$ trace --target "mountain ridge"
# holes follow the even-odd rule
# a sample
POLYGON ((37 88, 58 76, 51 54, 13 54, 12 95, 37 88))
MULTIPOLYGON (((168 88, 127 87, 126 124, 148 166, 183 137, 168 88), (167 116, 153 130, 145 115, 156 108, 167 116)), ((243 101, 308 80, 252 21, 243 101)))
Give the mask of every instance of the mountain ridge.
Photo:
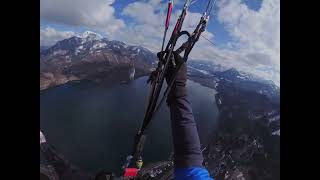
POLYGON ((111 84, 112 80, 117 81, 126 81, 128 76, 126 71, 130 71, 130 69, 135 68, 135 72, 136 78, 150 73, 153 66, 156 61, 156 57, 152 52, 145 48, 138 46, 131 46, 119 41, 111 40, 111 41, 93 32, 87 31, 81 35, 75 36, 59 41, 54 45, 44 50, 40 51, 40 90, 74 80, 90 80, 101 83, 101 82, 105 82, 105 84, 111 84), (119 74, 113 70, 118 69, 119 74), (109 78, 113 76, 115 78, 109 78))
MULTIPOLYGON (((275 83, 238 70, 234 68, 227 68, 209 61, 193 60, 189 60, 187 65, 188 67, 188 78, 203 85, 216 90, 215 101, 219 110, 219 119, 215 127, 216 130, 211 139, 204 152, 205 164, 211 175, 214 175, 216 179, 258 179, 279 179, 279 170, 280 160, 279 156, 280 144, 280 88, 275 83)), ((72 37, 58 42, 54 45, 40 52, 40 90, 50 87, 63 84, 70 81, 79 80, 90 80, 107 86, 112 84, 130 80, 143 76, 149 75, 152 70, 156 65, 157 59, 154 53, 140 46, 130 46, 120 41, 109 40, 98 35, 87 32, 85 34, 72 37)))
MULTIPOLYGON (((43 48, 40 47, 40 80, 41 89, 42 89, 75 80, 91 80, 97 82, 103 81, 101 78, 102 74, 108 75, 109 70, 117 66, 129 69, 136 68, 136 78, 142 75, 148 75, 157 63, 157 59, 154 53, 144 47, 127 45, 123 42, 115 40, 109 40, 99 34, 89 31, 85 31, 82 35, 78 35, 59 41, 54 46, 43 48), (86 77, 86 73, 92 74, 86 77), (88 70, 90 66, 91 70, 88 70)), ((263 94, 276 101, 278 101, 280 94, 280 88, 273 82, 256 76, 252 74, 240 71, 234 68, 227 68, 211 61, 189 59, 188 64, 188 77, 193 80, 211 88, 216 88, 220 81, 230 81, 240 88, 248 90, 252 90, 258 93, 263 94)), ((123 74, 121 80, 133 79, 124 77, 127 76, 123 74)))

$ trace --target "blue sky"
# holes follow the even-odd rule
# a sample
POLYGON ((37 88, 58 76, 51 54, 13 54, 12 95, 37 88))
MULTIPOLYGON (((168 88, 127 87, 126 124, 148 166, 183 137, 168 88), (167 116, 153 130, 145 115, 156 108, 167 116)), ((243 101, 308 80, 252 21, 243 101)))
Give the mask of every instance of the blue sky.
MULTIPOLYGON (((194 51, 190 56, 194 59, 201 59, 212 60, 220 64, 253 73, 266 79, 270 79, 279 84, 280 78, 280 0, 217 0, 206 31, 203 35, 214 42, 214 46, 203 38, 200 39, 194 51)), ((114 39, 123 41, 129 44, 141 45, 153 51, 159 50, 164 27, 165 16, 168 0, 93 0, 89 1, 85 0, 42 0, 40 10, 40 41, 41 45, 51 45, 60 40, 88 30, 96 32, 110 39, 114 39)), ((184 26, 187 30, 191 31, 198 22, 200 17, 206 6, 208 0, 195 0, 196 2, 190 6, 184 26)), ((184 4, 184 0, 174 0, 174 7, 171 20, 171 27, 173 26, 184 4)))
MULTIPOLYGON (((207 30, 215 33, 216 35, 212 40, 218 46, 224 47, 226 43, 232 40, 228 33, 224 27, 220 22, 216 20, 214 16, 216 13, 217 7, 215 7, 212 18, 208 26, 207 30)), ((41 19, 41 28, 50 27, 54 28, 61 31, 65 31, 72 30, 73 32, 80 33, 90 29, 91 28, 79 26, 71 26, 66 24, 54 22, 46 21, 45 19, 41 19)), ((126 22, 131 21, 130 17, 121 14, 122 10, 129 4, 138 1, 136 0, 117 0, 112 5, 115 9, 115 17, 122 19, 126 22)), ((197 13, 202 13, 206 7, 207 1, 203 0, 199 0, 190 6, 189 11, 197 13)), ((246 0, 242 2, 246 5, 253 10, 260 10, 262 0, 246 0)), ((184 1, 179 0, 178 4, 174 3, 174 11, 182 9, 184 1)), ((167 7, 167 0, 162 0, 159 4, 159 6, 167 7)), ((165 19, 165 16, 162 18, 165 19)), ((142 1, 144 0, 139 0, 142 1)))

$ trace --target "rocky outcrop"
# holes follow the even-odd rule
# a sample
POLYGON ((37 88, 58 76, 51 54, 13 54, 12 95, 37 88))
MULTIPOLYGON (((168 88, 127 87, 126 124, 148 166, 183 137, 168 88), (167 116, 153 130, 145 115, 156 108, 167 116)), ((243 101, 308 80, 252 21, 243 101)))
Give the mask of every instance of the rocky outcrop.
POLYGON ((211 174, 218 180, 275 180, 280 179, 280 108, 278 104, 273 102, 267 95, 261 94, 254 91, 250 91, 240 88, 232 82, 221 80, 216 88, 218 92, 215 97, 219 112, 219 118, 209 143, 204 151, 205 163, 211 174))

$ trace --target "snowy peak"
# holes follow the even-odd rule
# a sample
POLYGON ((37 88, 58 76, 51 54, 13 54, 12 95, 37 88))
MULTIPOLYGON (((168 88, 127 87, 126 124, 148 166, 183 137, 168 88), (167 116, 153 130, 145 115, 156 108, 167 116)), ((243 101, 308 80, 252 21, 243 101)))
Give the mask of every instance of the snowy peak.
POLYGON ((103 39, 103 36, 97 33, 90 31, 85 31, 81 36, 83 38, 87 38, 85 39, 89 38, 102 39, 103 39))
POLYGON ((86 40, 87 41, 99 40, 103 39, 103 36, 97 33, 90 31, 85 31, 82 35, 76 36, 78 37, 86 40))
MULTIPOLYGON (((113 40, 109 40, 98 34, 90 31, 86 31, 81 35, 74 36, 70 38, 59 41, 53 46, 45 50, 40 50, 40 56, 44 59, 48 59, 48 61, 55 59, 63 59, 67 63, 73 62, 77 62, 80 60, 86 60, 90 59, 95 60, 94 58, 101 58, 103 59, 106 54, 111 54, 115 56, 120 57, 121 56, 124 60, 122 61, 135 61, 136 64, 140 63, 141 65, 145 67, 153 65, 157 58, 152 52, 147 49, 137 46, 126 45, 124 42, 113 40)), ((119 63, 117 58, 114 62, 119 63)))

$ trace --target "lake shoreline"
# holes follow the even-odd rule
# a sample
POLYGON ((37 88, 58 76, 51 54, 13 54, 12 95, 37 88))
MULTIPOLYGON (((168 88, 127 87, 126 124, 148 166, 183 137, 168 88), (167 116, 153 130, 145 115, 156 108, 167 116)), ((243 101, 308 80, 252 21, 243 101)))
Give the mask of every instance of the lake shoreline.
MULTIPOLYGON (((93 172, 102 167, 112 170, 116 170, 128 154, 132 145, 132 138, 138 128, 143 116, 145 108, 145 103, 149 88, 146 83, 148 76, 143 76, 123 85, 116 85, 109 88, 101 86, 97 87, 94 83, 88 86, 83 81, 79 81, 74 84, 67 84, 45 90, 40 94, 41 104, 40 123, 41 129, 48 137, 48 141, 62 151, 71 162, 86 170, 93 172), (92 162, 88 164, 85 162, 92 162)), ((169 158, 172 148, 169 110, 165 104, 161 109, 151 125, 147 141, 145 146, 144 159, 146 164, 169 158)), ((218 110, 216 106, 214 96, 216 92, 209 88, 203 86, 196 82, 190 81, 187 85, 190 93, 189 97, 193 107, 194 113, 201 135, 202 142, 207 141, 208 135, 212 130, 218 115, 218 110)))

